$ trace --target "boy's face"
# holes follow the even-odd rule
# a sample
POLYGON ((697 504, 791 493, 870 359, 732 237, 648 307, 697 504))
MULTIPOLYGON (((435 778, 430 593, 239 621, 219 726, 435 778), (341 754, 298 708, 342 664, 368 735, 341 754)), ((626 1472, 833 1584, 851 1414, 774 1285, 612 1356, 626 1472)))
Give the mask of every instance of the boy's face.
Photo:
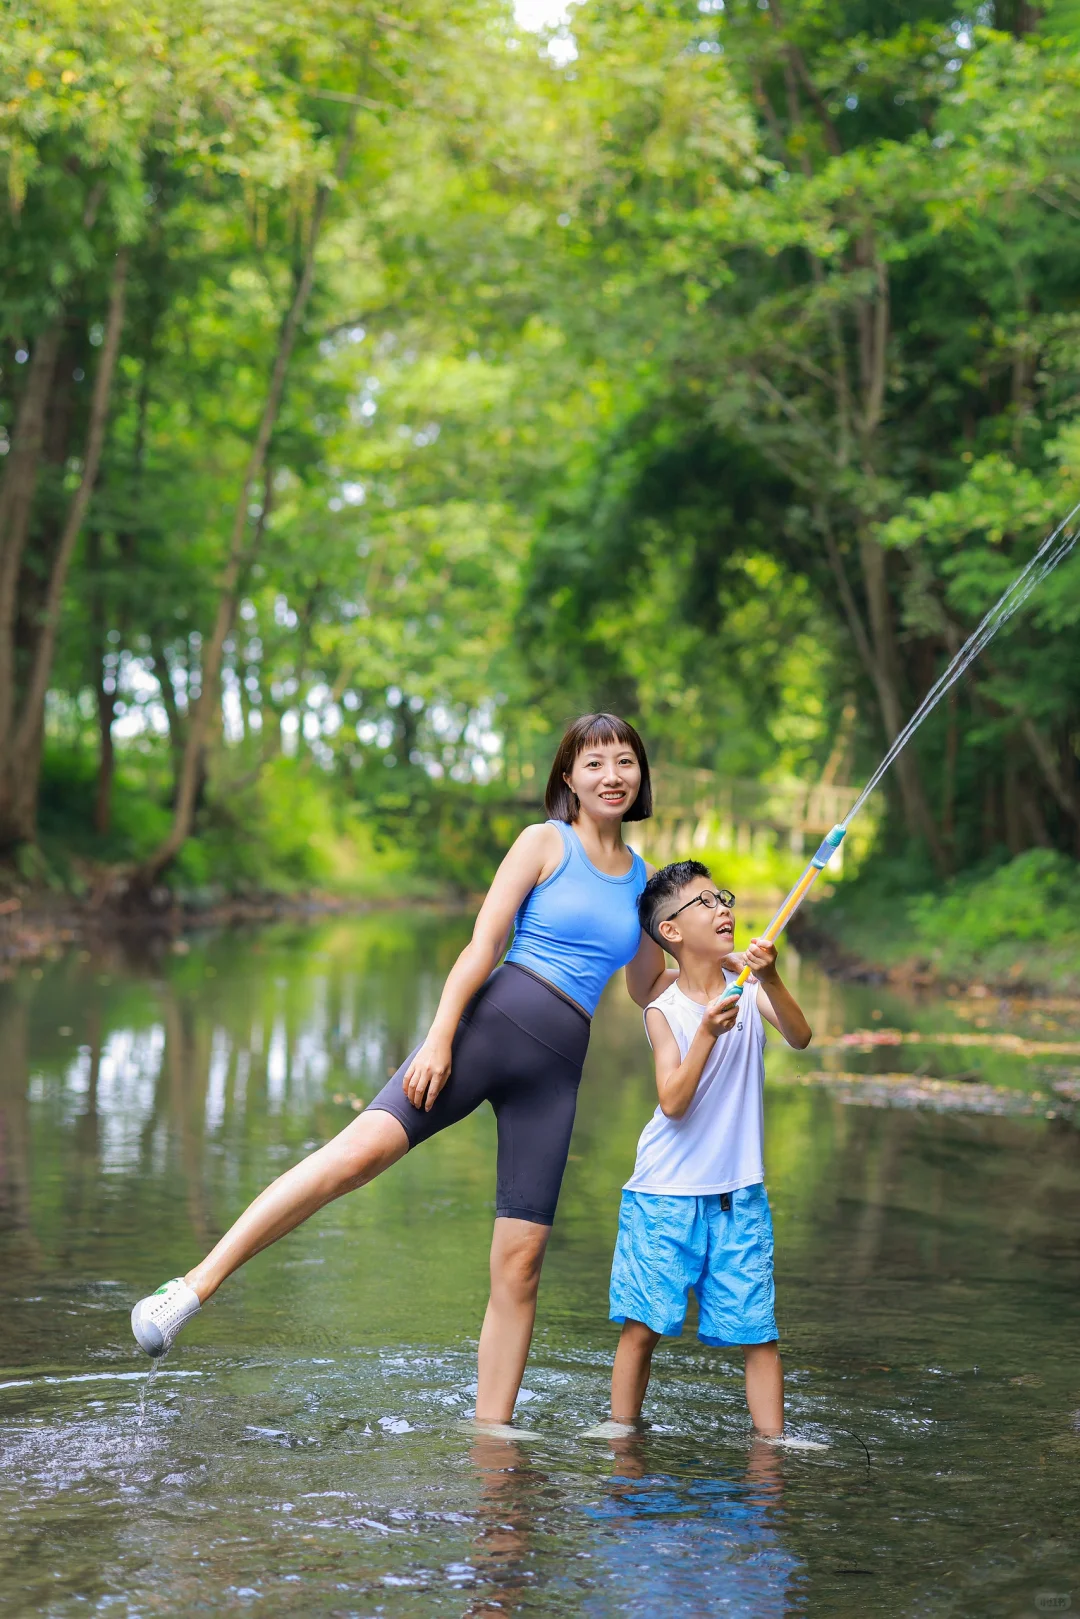
POLYGON ((662 920, 658 927, 662 940, 675 947, 676 953, 690 951, 696 955, 721 959, 732 951, 734 942, 734 917, 732 908, 722 903, 711 909, 699 901, 702 894, 714 895, 717 891, 712 878, 693 878, 672 900, 666 911, 667 918, 678 912, 673 920, 662 920))

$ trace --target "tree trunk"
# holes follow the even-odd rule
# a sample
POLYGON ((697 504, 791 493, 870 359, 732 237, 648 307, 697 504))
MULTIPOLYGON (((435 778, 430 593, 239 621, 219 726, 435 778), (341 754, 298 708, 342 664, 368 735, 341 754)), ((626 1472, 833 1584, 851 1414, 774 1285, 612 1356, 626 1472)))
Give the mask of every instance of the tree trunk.
POLYGON ((35 830, 46 695, 55 652, 57 630, 67 576, 97 476, 107 424, 110 400, 124 319, 128 250, 125 246, 116 256, 102 350, 94 385, 81 478, 69 508, 50 575, 43 614, 21 712, 11 740, 0 763, 4 777, 0 791, 0 847, 33 840, 35 830))
MULTIPOLYGON (((1075 752, 1068 737, 1061 738, 1057 749, 1042 734, 1030 716, 1015 703, 1006 706, 985 697, 981 700, 995 713, 1012 715, 1019 722, 1019 731, 1027 745, 1036 768, 1051 796, 1067 819, 1072 822, 1076 853, 1080 856, 1080 791, 1077 786, 1075 752)), ((997 675, 997 666, 989 654, 984 653, 982 660, 990 675, 997 675)), ((1030 772, 1025 772, 1024 779, 1030 781, 1030 772)))
POLYGON ((151 667, 158 684, 168 724, 170 753, 172 757, 174 778, 170 798, 175 803, 176 788, 184 753, 184 730, 172 676, 163 645, 156 637, 151 636, 151 667))
POLYGON ((246 683, 245 669, 242 661, 238 659, 236 668, 237 690, 241 732, 240 741, 242 745, 246 745, 251 735, 251 711, 252 707, 246 683))
POLYGON ((103 664, 99 664, 97 688, 97 703, 100 738, 99 764, 94 813, 94 831, 100 837, 107 837, 111 827, 112 788, 115 766, 115 750, 112 732, 112 726, 115 715, 116 694, 105 689, 103 664))
MULTIPOLYGON (((877 541, 864 534, 860 544, 860 556, 872 638, 873 677, 887 740, 891 744, 906 722, 900 694, 899 665, 885 565, 885 552, 877 541)), ((895 766, 908 835, 924 837, 938 871, 944 873, 946 863, 939 835, 928 806, 916 757, 909 746, 896 759, 895 766)))
POLYGON ((982 852, 984 856, 990 855, 1000 844, 1000 824, 998 786, 996 776, 988 769, 984 777, 982 819, 982 852))
MULTIPOLYGON (((316 250, 330 195, 330 186, 321 185, 316 196, 307 245, 290 306, 281 325, 264 407, 236 504, 213 631, 203 648, 201 694, 188 718, 186 741, 177 789, 172 828, 159 846, 133 875, 132 884, 139 889, 148 889, 177 855, 190 833, 195 810, 201 762, 217 696, 224 646, 234 621, 238 589, 243 569, 250 560, 245 542, 252 488, 262 473, 283 397, 286 373, 314 281, 316 250)), ((354 138, 355 119, 353 115, 334 170, 337 183, 344 177, 354 138)))
MULTIPOLYGON (((120 661, 119 656, 112 677, 112 690, 107 689, 105 660, 108 652, 107 615, 104 589, 99 578, 95 581, 92 610, 96 645, 96 693, 100 743, 98 779, 94 815, 94 829, 99 836, 106 837, 111 827, 112 788, 115 771, 115 749, 112 731, 118 697, 120 661)), ((152 326, 151 338, 141 372, 136 411, 136 424, 132 461, 133 490, 137 502, 141 491, 150 396, 149 380, 150 374, 149 353, 152 349, 152 326)), ((137 535, 129 530, 121 530, 115 537, 120 560, 126 570, 136 566, 137 535)), ((116 626, 121 643, 127 627, 127 613, 120 612, 116 626)), ((100 547, 97 536, 92 530, 89 540, 100 567, 100 547)))
POLYGON ((99 536, 91 531, 87 549, 87 558, 91 575, 90 596, 90 611, 95 694, 99 731, 99 762, 93 821, 95 833, 103 838, 110 831, 112 790, 115 756, 112 732, 116 701, 116 679, 112 680, 112 690, 108 689, 106 667, 108 644, 106 605, 100 577, 101 549, 99 536))
POLYGON ((1080 830, 1080 798, 1066 771, 1062 770, 1051 745, 1047 743, 1031 719, 1026 715, 1021 718, 1021 730, 1036 764, 1057 804, 1080 830))
POLYGON ((1046 7, 1029 3, 1029 0, 997 0, 994 10, 994 26, 1004 31, 1009 31, 1018 39, 1022 39, 1038 27, 1046 7))
MULTIPOLYGON (((857 649, 873 685, 887 741, 892 744, 906 720, 901 698, 900 665, 887 575, 885 551, 866 529, 860 534, 859 553, 867 621, 859 609, 823 504, 818 505, 817 514, 843 609, 857 649)), ((879 253, 869 231, 855 242, 854 259, 857 267, 874 271, 875 296, 859 301, 855 311, 859 381, 858 409, 854 412, 866 475, 873 478, 873 444, 884 412, 890 320, 890 292, 887 268, 879 253)), ((925 839, 938 872, 945 874, 946 861, 942 843, 928 806, 916 757, 909 747, 897 757, 895 768, 907 833, 925 839)), ((839 364, 837 389, 840 463, 847 458, 849 392, 841 345, 834 356, 839 364)))
POLYGON ((1011 857, 1015 857, 1027 847, 1019 789, 1020 783, 1014 749, 1007 742, 1003 780, 1003 803, 1004 835, 1006 846, 1011 857))
POLYGON ((942 815, 942 835, 952 867, 955 860, 955 827, 956 775, 959 747, 956 687, 949 690, 947 698, 947 722, 943 782, 942 815))
POLYGON ((1028 780, 1022 775, 1017 778, 1017 788, 1019 811, 1027 830, 1029 840, 1032 845, 1042 848, 1053 848, 1053 843, 1040 807, 1028 780))
POLYGON ((15 717, 15 646, 18 580, 27 535, 44 440, 46 411, 63 331, 63 321, 58 317, 35 343, 14 426, 12 443, 0 483, 0 761, 5 757, 15 717))
MULTIPOLYGON (((248 675, 253 665, 246 664, 241 652, 241 639, 249 633, 245 627, 235 636, 236 618, 234 606, 233 632, 235 640, 234 665, 238 686, 242 731, 242 741, 246 743, 252 735, 251 718, 253 706, 247 684, 248 675)), ((259 551, 273 505, 274 491, 274 468, 268 456, 263 475, 263 496, 252 539, 252 555, 259 551)), ((256 776, 260 767, 256 764, 255 771, 256 776)))
MULTIPOLYGON (((825 512, 819 508, 817 515, 840 600, 856 649, 873 685, 887 740, 891 744, 905 723, 899 692, 898 663, 885 568, 885 552, 874 540, 864 537, 860 547, 864 588, 870 619, 869 628, 864 621, 825 512)), ((896 771, 908 835, 925 837, 938 870, 944 874, 946 864, 944 852, 925 797, 917 760, 908 749, 896 759, 896 771)))

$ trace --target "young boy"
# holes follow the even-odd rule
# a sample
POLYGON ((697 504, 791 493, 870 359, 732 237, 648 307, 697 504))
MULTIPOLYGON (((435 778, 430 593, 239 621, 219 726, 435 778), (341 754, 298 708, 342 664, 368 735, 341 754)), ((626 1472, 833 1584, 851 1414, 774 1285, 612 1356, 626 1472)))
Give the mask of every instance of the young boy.
POLYGON ((774 1312, 773 1235, 763 1170, 763 1016, 798 1050, 813 1038, 807 1020, 777 972, 775 946, 753 940, 744 959, 755 975, 738 999, 724 994, 743 963, 732 958, 734 895, 714 886, 708 869, 697 860, 669 864, 653 875, 638 900, 642 927, 678 961, 679 976, 644 1012, 655 1061, 659 1106, 640 1137, 634 1174, 623 1190, 610 1296, 610 1318, 623 1324, 612 1376, 612 1421, 618 1425, 637 1422, 647 1388, 653 1351, 662 1335, 681 1335, 690 1287, 699 1297, 699 1338, 707 1345, 740 1345, 745 1357, 746 1396, 755 1431, 766 1438, 783 1434, 783 1379, 774 1312))

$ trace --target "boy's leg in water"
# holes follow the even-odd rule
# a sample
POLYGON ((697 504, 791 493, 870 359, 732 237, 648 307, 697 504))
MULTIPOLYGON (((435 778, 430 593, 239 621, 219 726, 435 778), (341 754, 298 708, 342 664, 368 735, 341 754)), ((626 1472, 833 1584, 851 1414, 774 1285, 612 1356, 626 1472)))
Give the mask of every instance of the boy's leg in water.
POLYGON ((207 1256, 184 1278, 204 1304, 223 1281, 256 1253, 288 1233, 322 1207, 347 1192, 366 1184, 407 1153, 409 1142, 402 1124, 388 1112, 370 1111, 351 1121, 335 1138, 291 1168, 261 1192, 207 1256))
POLYGON ((776 1340, 764 1344, 744 1345, 746 1398, 756 1434, 768 1438, 779 1438, 784 1432, 784 1396, 782 1363, 776 1340))
POLYGON ((639 1419, 650 1376, 652 1355, 661 1335, 642 1323, 628 1319, 624 1321, 613 1366, 611 1393, 611 1414, 613 1422, 632 1423, 639 1419))
POLYGON ((490 1259, 490 1294, 479 1341, 476 1421, 492 1423, 510 1424, 528 1355, 534 1325, 538 1284, 551 1227, 522 1219, 501 1217, 495 1220, 490 1259))

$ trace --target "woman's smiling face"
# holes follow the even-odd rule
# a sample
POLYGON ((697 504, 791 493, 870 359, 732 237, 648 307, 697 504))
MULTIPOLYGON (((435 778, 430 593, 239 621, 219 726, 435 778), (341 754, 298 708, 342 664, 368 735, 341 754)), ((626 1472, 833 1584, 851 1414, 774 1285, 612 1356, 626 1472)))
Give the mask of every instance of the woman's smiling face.
POLYGON ((633 749, 625 743, 611 741, 586 747, 578 755, 569 774, 564 779, 578 798, 582 811, 599 822, 621 820, 634 803, 641 784, 641 770, 633 749))

